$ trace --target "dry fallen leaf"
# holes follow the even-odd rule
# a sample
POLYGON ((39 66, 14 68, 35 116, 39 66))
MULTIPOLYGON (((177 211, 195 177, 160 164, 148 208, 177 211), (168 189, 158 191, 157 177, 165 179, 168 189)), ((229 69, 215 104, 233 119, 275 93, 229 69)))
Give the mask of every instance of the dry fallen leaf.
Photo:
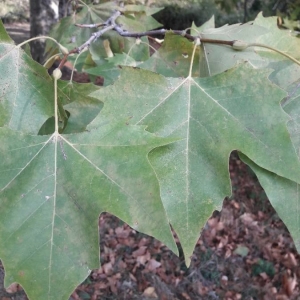
POLYGON ((157 261, 154 259, 150 259, 148 263, 147 264, 147 268, 149 271, 153 271, 162 265, 161 264, 161 263, 157 261))
POLYGON ((143 297, 144 296, 152 298, 158 298, 157 293, 156 295, 155 288, 153 287, 149 287, 145 289, 143 293, 143 297))

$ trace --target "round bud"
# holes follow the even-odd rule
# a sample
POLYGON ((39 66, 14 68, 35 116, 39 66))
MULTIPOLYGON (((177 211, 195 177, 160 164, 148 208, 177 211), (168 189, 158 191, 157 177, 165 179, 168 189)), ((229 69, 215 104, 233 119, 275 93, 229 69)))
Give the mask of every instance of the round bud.
POLYGON ((240 40, 235 40, 233 43, 232 48, 235 50, 244 50, 248 47, 248 43, 245 42, 240 40))
POLYGON ((53 72, 52 74, 53 78, 57 80, 61 78, 62 74, 61 70, 58 68, 56 68, 53 72))

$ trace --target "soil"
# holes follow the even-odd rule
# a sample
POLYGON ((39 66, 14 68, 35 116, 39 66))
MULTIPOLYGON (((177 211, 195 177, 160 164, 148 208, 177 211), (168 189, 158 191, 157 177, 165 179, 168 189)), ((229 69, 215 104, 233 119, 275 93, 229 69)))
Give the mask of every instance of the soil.
MULTIPOLYGON (((198 299, 253 300, 257 299, 270 300, 293 300, 300 299, 300 257, 297 252, 288 231, 272 207, 257 179, 249 168, 239 160, 237 153, 233 152, 231 156, 229 168, 232 184, 232 196, 224 200, 222 211, 214 213, 205 226, 198 241, 193 254, 191 266, 186 268, 183 256, 177 257, 161 243, 153 238, 137 232, 117 218, 107 213, 101 214, 99 221, 101 267, 93 271, 89 277, 73 293, 70 300, 89 299, 129 299, 194 300, 198 299)), ((0 269, 0 300, 25 300, 26 296, 19 285, 10 286, 9 293, 3 289, 3 269, 0 269)), ((87 81, 88 77, 84 75, 78 75, 77 80, 82 81, 87 81)))

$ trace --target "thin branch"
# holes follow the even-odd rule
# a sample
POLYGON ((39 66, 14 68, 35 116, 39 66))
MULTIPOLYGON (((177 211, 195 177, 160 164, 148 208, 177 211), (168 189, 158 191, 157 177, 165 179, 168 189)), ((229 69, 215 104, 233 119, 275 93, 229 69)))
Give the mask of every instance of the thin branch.
MULTIPOLYGON (((123 30, 120 26, 116 24, 114 28, 114 30, 118 32, 120 36, 127 37, 134 37, 139 38, 145 36, 151 36, 164 35, 168 32, 172 32, 177 35, 180 35, 192 41, 195 41, 199 36, 193 36, 185 32, 185 30, 170 30, 162 29, 143 32, 129 32, 125 30, 123 30)), ((202 38, 200 37, 201 43, 210 43, 227 45, 232 46, 233 42, 233 41, 218 40, 202 38)))
MULTIPOLYGON (((70 53, 80 53, 84 49, 89 47, 91 43, 95 41, 106 32, 110 30, 115 30, 120 36, 127 37, 133 37, 138 38, 146 36, 150 37, 164 35, 171 30, 163 29, 153 30, 141 32, 131 32, 124 30, 121 26, 116 23, 116 19, 121 15, 121 11, 116 11, 106 22, 97 24, 76 24, 76 26, 84 28, 94 28, 98 27, 103 26, 104 28, 92 34, 90 38, 83 44, 77 48, 71 51, 70 53)), ((200 38, 201 43, 212 43, 216 44, 232 46, 234 41, 230 41, 200 38)), ((195 41, 200 36, 193 36, 185 31, 187 30, 174 30, 170 31, 177 35, 180 35, 190 40, 191 41, 195 41)))
MULTIPOLYGON (((193 36, 187 33, 186 30, 175 30, 171 31, 164 29, 153 30, 142 32, 129 32, 128 30, 124 30, 121 25, 116 24, 116 19, 121 15, 121 11, 116 11, 106 22, 97 24, 76 24, 76 26, 87 28, 93 28, 101 26, 105 27, 98 31, 93 33, 87 41, 77 48, 75 48, 68 52, 68 50, 63 47, 58 43, 62 52, 64 56, 59 66, 60 69, 66 61, 69 55, 73 53, 80 53, 86 48, 90 47, 91 43, 95 41, 106 32, 110 30, 116 31, 120 36, 127 37, 132 37, 139 38, 145 36, 154 37, 152 36, 164 35, 168 32, 172 32, 175 34, 180 35, 192 41, 197 41, 197 45, 200 45, 202 43, 207 43, 223 45, 229 46, 236 50, 242 51, 249 47, 263 47, 275 51, 288 58, 299 65, 300 65, 300 62, 295 59, 289 55, 283 52, 263 44, 254 43, 252 44, 248 44, 245 42, 237 40, 230 40, 232 41, 224 40, 202 38, 200 34, 193 36)), ((23 43, 17 46, 19 47, 23 45, 23 43)), ((247 1, 245 0, 245 4, 247 1)))
POLYGON ((122 14, 118 11, 117 11, 103 24, 104 28, 92 34, 90 38, 83 44, 76 49, 76 52, 79 53, 84 49, 89 47, 91 43, 95 41, 106 32, 110 30, 114 29, 115 25, 115 19, 116 19, 122 14))
POLYGON ((96 28, 101 27, 106 25, 103 23, 99 23, 97 24, 75 24, 75 26, 82 28, 96 28))
POLYGON ((110 30, 114 29, 114 25, 109 25, 101 30, 92 34, 90 38, 83 44, 79 47, 77 48, 77 52, 80 53, 84 48, 88 48, 92 42, 96 41, 96 40, 106 32, 110 30))

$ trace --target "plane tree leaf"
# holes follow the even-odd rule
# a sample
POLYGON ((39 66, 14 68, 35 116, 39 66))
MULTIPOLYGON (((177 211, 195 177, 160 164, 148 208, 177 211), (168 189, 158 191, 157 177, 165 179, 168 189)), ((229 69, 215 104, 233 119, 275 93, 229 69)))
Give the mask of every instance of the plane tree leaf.
POLYGON ((144 12, 134 12, 134 16, 133 16, 131 11, 127 12, 125 12, 125 14, 121 16, 117 19, 117 23, 121 24, 124 29, 132 32, 137 31, 142 31, 140 32, 151 30, 159 27, 163 25, 162 24, 158 22, 152 17, 148 15, 144 12))
MULTIPOLYGON (((82 10, 78 13, 68 17, 63 18, 57 23, 53 26, 49 34, 52 37, 58 42, 63 45, 69 50, 79 46, 85 42, 91 35, 96 30, 92 28, 85 28, 83 29, 75 26, 75 24, 90 24, 97 20, 92 20, 90 14, 88 14, 88 9, 84 6, 82 10)), ((46 40, 46 46, 45 51, 47 54, 47 59, 58 52, 57 44, 50 40, 46 40)))
POLYGON ((190 30, 192 35, 196 35, 202 31, 205 31, 203 30, 208 29, 215 28, 215 18, 213 15, 209 20, 202 24, 201 26, 197 27, 195 23, 193 22, 190 30))
MULTIPOLYGON (((172 32, 166 33, 164 41, 161 47, 147 60, 143 63, 138 66, 141 68, 146 69, 163 75, 167 77, 185 77, 189 74, 190 63, 194 45, 192 42, 181 36, 173 34, 172 32)), ((199 68, 194 67, 193 76, 198 77, 199 75, 199 68)), ((198 66, 199 56, 199 51, 197 51, 194 64, 198 66)))
MULTIPOLYGON (((111 2, 107 3, 84 5, 81 11, 68 17, 64 18, 54 26, 49 34, 55 39, 70 50, 80 46, 89 39, 92 33, 100 29, 95 28, 84 28, 76 27, 75 24, 97 24, 104 23, 113 13, 116 9, 121 11, 125 14, 117 18, 116 22, 121 25, 124 29, 134 31, 144 31, 153 29, 159 27, 161 24, 156 21, 150 14, 150 12, 155 12, 144 7, 144 12, 141 5, 138 9, 134 9, 134 6, 126 6, 123 8, 111 2)), ((129 52, 130 51, 135 60, 146 60, 149 56, 149 50, 146 44, 141 45, 141 47, 134 47, 135 43, 135 38, 122 37, 111 30, 98 39, 99 40, 96 45, 93 43, 91 48, 96 48, 93 53, 95 61, 98 60, 99 50, 103 57, 101 58, 106 58, 102 40, 108 39, 110 42, 112 51, 115 53, 129 52)), ((49 57, 58 52, 57 46, 53 41, 46 40, 46 50, 48 57, 49 57)), ((85 58, 89 53, 85 53, 82 58, 85 58)), ((147 38, 143 38, 144 42, 147 42, 147 38)))
MULTIPOLYGON (((262 67, 274 70, 268 78, 277 85, 286 90, 287 90, 289 86, 300 79, 299 67, 289 59, 274 51, 263 47, 256 47, 252 49, 261 56, 264 60, 253 62, 256 67, 262 67)), ((261 12, 254 21, 253 24, 255 25, 264 27, 268 31, 263 35, 258 37, 255 42, 263 44, 278 50, 299 60, 300 56, 299 52, 300 46, 300 40, 296 37, 288 30, 281 30, 276 26, 277 22, 277 17, 272 17, 264 18, 261 12)))
MULTIPOLYGON (((293 181, 278 175, 265 169, 260 167, 247 157, 240 153, 240 157, 245 163, 249 165, 256 174, 272 205, 280 217, 287 227, 293 239, 298 252, 300 252, 300 225, 299 216, 300 212, 299 205, 300 201, 299 194, 299 182, 293 181)), ((282 107, 286 113, 290 116, 290 120, 288 120, 287 126, 293 145, 300 161, 300 138, 299 134, 300 130, 300 107, 299 103, 300 97, 299 80, 292 84, 288 84, 288 81, 298 76, 294 73, 289 73, 285 69, 286 75, 291 74, 288 78, 282 76, 281 84, 288 91, 288 95, 282 102, 282 107)))
POLYGON ((108 39, 111 50, 115 54, 119 54, 126 53, 136 61, 139 62, 147 60, 150 56, 149 47, 149 40, 145 37, 140 38, 142 42, 138 45, 136 42, 136 38, 128 38, 120 36, 117 32, 109 32, 109 34, 104 34, 101 39, 92 44, 89 50, 95 63, 99 66, 100 65, 109 63, 107 60, 107 56, 104 45, 103 41, 108 39))
MULTIPOLYGON (((268 79, 269 72, 261 70, 254 70, 244 63, 224 73, 209 78, 167 78, 145 70, 124 68, 120 78, 115 84, 90 94, 106 103, 111 103, 109 116, 116 119, 128 117, 131 124, 147 124, 147 130, 161 136, 179 137, 183 140, 152 151, 150 156, 150 160, 159 178, 162 200, 171 224, 179 236, 188 263, 201 228, 214 209, 220 209, 224 197, 231 194, 228 166, 228 159, 232 150, 237 149, 244 153, 260 166, 283 177, 300 182, 300 166, 285 125, 288 118, 279 105, 280 100, 285 96, 284 92, 270 83, 268 79)), ((97 117, 87 128, 97 128, 109 120, 97 117)))
POLYGON ((267 196, 280 218, 284 223, 289 231, 293 239, 296 248, 299 253, 300 251, 300 221, 299 217, 300 211, 299 183, 289 180, 286 178, 277 175, 261 167, 256 164, 243 154, 240 154, 240 158, 254 171, 267 196))
MULTIPOLYGON (((215 209, 220 209, 224 197, 231 194, 228 161, 231 150, 238 150, 241 156, 256 172, 271 201, 290 230, 299 250, 298 208, 288 220, 289 211, 282 206, 283 193, 281 189, 286 189, 293 205, 298 205, 298 185, 300 181, 300 138, 298 94, 299 73, 295 65, 272 51, 259 47, 237 52, 230 47, 203 42, 193 55, 194 44, 169 31, 161 48, 149 59, 149 41, 145 36, 140 44, 135 38, 120 37, 116 31, 107 32, 91 45, 79 60, 82 68, 97 65, 90 73, 106 72, 106 83, 115 83, 102 89, 91 84, 80 84, 58 81, 58 109, 53 109, 54 98, 53 81, 44 68, 33 61, 28 54, 13 43, 0 23, 0 152, 3 158, 0 162, 0 243, 0 256, 6 269, 5 285, 18 281, 25 289, 30 299, 67 299, 76 286, 99 264, 98 217, 101 212, 107 211, 119 217, 135 229, 155 237, 177 252, 169 224, 173 226, 179 237, 185 255, 187 266, 202 227, 215 209), (143 68, 122 67, 118 65, 135 65, 143 68)), ((74 27, 76 23, 90 24, 104 23, 117 8, 124 13, 115 21, 129 32, 151 30, 159 25, 151 16, 153 9, 135 5, 119 7, 109 2, 100 4, 83 5, 78 13, 64 19, 52 30, 52 36, 69 50, 82 45, 96 29, 74 27)), ((275 29, 274 19, 265 19, 260 14, 253 23, 239 24, 214 28, 213 18, 197 29, 193 24, 192 34, 198 31, 201 38, 241 41, 266 44, 299 58, 299 41, 275 29)), ((47 43, 48 56, 57 52, 57 45, 47 43)))
MULTIPOLYGON (((277 49, 286 53, 297 59, 300 59, 300 55, 299 51, 300 43, 299 38, 294 37, 290 30, 281 30, 276 26, 273 25, 277 24, 277 17, 269 17, 267 18, 263 17, 262 13, 259 13, 253 23, 254 25, 264 27, 269 31, 263 35, 258 37, 256 41, 277 49)), ((270 49, 260 48, 256 48, 260 52, 270 52, 270 49)))
POLYGON ((58 81, 58 87, 63 93, 63 109, 67 111, 69 115, 66 126, 62 132, 66 134, 80 132, 84 132, 87 126, 99 113, 103 106, 102 102, 92 97, 88 96, 88 94, 99 89, 99 87, 93 84, 89 83, 79 83, 67 81, 58 81))
POLYGON ((35 134, 46 120, 53 115, 53 83, 45 68, 37 63, 20 48, 17 46, 8 38, 2 23, 0 25, 0 35, 3 39, 0 42, 0 67, 1 71, 0 76, 0 126, 6 126, 15 130, 21 130, 25 132, 35 134))
MULTIPOLYGON (((113 31, 109 31, 103 35, 102 39, 108 39, 110 43, 111 50, 115 53, 120 53, 118 54, 126 53, 131 56, 134 60, 139 61, 143 61, 149 58, 150 54, 149 49, 149 42, 147 37, 142 37, 141 39, 143 43, 137 44, 136 42, 136 38, 124 37, 113 31)), ((124 14, 117 18, 116 23, 121 25, 122 29, 126 30, 130 32, 142 32, 154 29, 162 25, 153 18, 144 12, 125 11, 124 14)), ((95 49, 93 52, 93 56, 95 56, 95 49)), ((95 61, 98 65, 97 61, 95 61)))
POLYGON ((0 18, 0 40, 5 43, 10 44, 14 44, 14 42, 10 37, 6 31, 3 24, 2 20, 0 18))
MULTIPOLYGON (((209 76, 220 73, 234 66, 238 61, 243 60, 249 61, 254 66, 260 68, 269 68, 274 70, 270 78, 273 82, 279 85, 284 85, 286 81, 290 80, 288 74, 293 74, 300 73, 295 71, 296 66, 290 60, 270 49, 262 47, 250 47, 243 51, 235 51, 230 47, 217 44, 204 43, 201 44, 200 53, 199 68, 201 77, 209 76)), ((279 50, 299 60, 300 40, 292 35, 291 31, 278 29, 276 25, 277 21, 276 17, 270 17, 266 18, 260 13, 254 21, 244 24, 225 25, 219 28, 214 28, 211 19, 200 27, 192 26, 191 35, 198 35, 202 38, 231 41, 236 40, 241 40, 250 43, 259 43, 279 50)))
POLYGON ((6 246, 0 248, 0 256, 6 269, 5 286, 17 281, 21 284, 31 300, 50 299, 67 299, 71 293, 89 274, 91 269, 99 267, 98 217, 100 213, 106 211, 116 215, 135 229, 157 237, 176 253, 177 251, 164 209, 160 199, 158 182, 147 157, 149 150, 172 141, 169 139, 158 138, 146 131, 144 126, 129 126, 124 122, 105 124, 100 129, 84 133, 65 135, 56 134, 45 136, 36 136, 28 135, 5 128, 0 128, 0 151, 5 160, 1 160, 0 193, 0 244, 6 246))
POLYGON ((92 68, 86 69, 86 73, 97 76, 102 76, 104 79, 104 86, 106 86, 112 84, 118 77, 120 73, 120 66, 137 66, 137 62, 131 57, 127 54, 125 53, 121 53, 123 54, 116 53, 113 57, 107 58, 107 63, 104 63, 92 68))
MULTIPOLYGON (((220 73, 234 66, 239 61, 243 60, 248 61, 253 65, 260 68, 264 68, 268 67, 275 70, 274 74, 270 75, 270 79, 279 85, 284 85, 283 80, 291 82, 292 80, 286 73, 300 74, 293 70, 297 68, 289 59, 283 59, 283 56, 269 49, 258 47, 251 47, 243 51, 235 51, 230 47, 218 44, 207 43, 203 42, 196 54, 193 64, 193 76, 198 76, 205 77, 220 73)), ((261 43, 276 48, 297 58, 299 55, 300 42, 298 38, 292 37, 290 33, 278 29, 274 18, 264 18, 260 13, 254 22, 243 24, 226 25, 219 28, 214 28, 214 18, 211 19, 201 26, 197 27, 193 24, 191 31, 192 35, 198 35, 202 38, 231 41, 239 39, 249 43, 261 43)), ((139 65, 139 67, 156 72, 168 77, 174 77, 187 76, 190 64, 190 59, 193 48, 193 44, 182 36, 174 35, 171 31, 166 34, 162 46, 147 60, 143 63, 139 65)))
POLYGON ((103 80, 103 85, 106 86, 111 84, 118 78, 120 69, 119 66, 111 62, 107 62, 95 67, 87 69, 86 72, 87 73, 91 75, 99 76, 103 77, 104 81, 103 80))
POLYGON ((287 89, 289 92, 288 96, 282 101, 282 107, 284 110, 290 117, 289 121, 287 123, 287 127, 291 137, 294 147, 300 161, 300 134, 299 136, 300 128, 300 107, 299 103, 300 97, 300 86, 299 82, 300 81, 296 82, 287 89))
MULTIPOLYGON (((90 83, 78 83, 70 81, 63 81, 58 81, 59 99, 59 107, 58 111, 59 115, 59 133, 73 133, 85 131, 86 127, 99 113, 103 106, 102 102, 94 98, 88 96, 87 93, 90 93, 99 89, 100 87, 90 83)), ((38 135, 45 135, 52 134, 55 129, 55 118, 53 115, 43 124, 39 131, 38 135)))
MULTIPOLYGON (((210 76, 211 76, 208 59, 208 56, 206 59, 206 48, 205 44, 203 44, 201 49, 199 52, 199 56, 198 60, 195 60, 195 62, 199 62, 199 66, 198 66, 201 76, 201 77, 210 76)), ((193 21, 190 31, 192 35, 199 35, 199 33, 207 29, 210 29, 215 28, 215 20, 213 15, 211 18, 199 27, 198 28, 194 22, 193 21)))
MULTIPOLYGON (((49 35, 55 39, 70 50, 81 45, 88 40, 92 33, 97 30, 94 28, 80 28, 75 26, 75 24, 95 24, 105 22, 110 16, 113 12, 116 7, 115 5, 109 2, 109 3, 100 4, 96 5, 84 5, 82 9, 78 13, 74 13, 70 16, 63 18, 57 23, 53 27, 49 35)), ((56 53, 57 53, 57 45, 52 41, 46 40, 46 51, 49 57, 56 53)))
MULTIPOLYGON (((253 48, 249 48, 243 51, 235 51, 230 47, 225 45, 206 43, 203 42, 201 46, 199 64, 200 72, 202 69, 201 77, 211 76, 222 72, 235 66, 238 61, 248 61, 254 64, 263 60, 254 50, 253 48)), ((205 38, 209 39, 230 41, 237 40, 242 40, 249 43, 254 42, 261 36, 268 32, 268 30, 261 26, 250 23, 242 24, 225 25, 219 28, 213 28, 208 26, 203 29, 200 26, 198 29, 200 33, 198 34, 193 30, 191 35, 200 35, 200 38, 205 38)))

